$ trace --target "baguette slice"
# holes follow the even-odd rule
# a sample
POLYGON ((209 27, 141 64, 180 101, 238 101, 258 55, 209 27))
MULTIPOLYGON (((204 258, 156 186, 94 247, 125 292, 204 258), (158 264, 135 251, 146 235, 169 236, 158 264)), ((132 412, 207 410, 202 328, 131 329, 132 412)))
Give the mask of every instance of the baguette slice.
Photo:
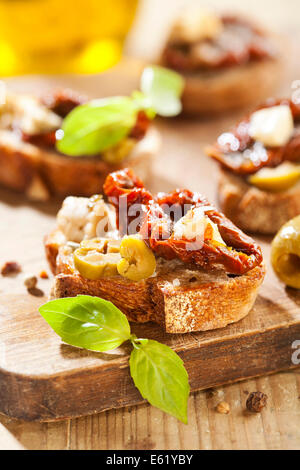
POLYGON ((187 73, 183 74, 185 81, 185 88, 182 96, 183 112, 187 115, 216 114, 248 107, 262 101, 273 93, 279 85, 282 76, 283 66, 282 61, 278 59, 264 60, 260 62, 254 62, 247 64, 207 73, 187 73))
POLYGON ((195 331, 204 331, 224 327, 229 324, 238 321, 247 315, 253 306, 259 288, 264 279, 265 271, 264 266, 258 266, 242 276, 227 275, 223 270, 206 271, 188 267, 179 261, 165 261, 158 258, 156 275, 140 282, 132 282, 120 276, 91 281, 84 278, 73 269, 70 252, 64 245, 64 234, 58 230, 54 230, 45 240, 46 254, 52 270, 56 274, 51 296, 52 298, 71 297, 81 294, 101 297, 112 302, 125 313, 130 321, 139 322, 153 321, 161 325, 167 333, 185 333, 195 331))
POLYGON ((245 180, 229 171, 220 168, 219 181, 219 196, 220 206, 222 210, 238 227, 247 232, 259 233, 269 235, 273 235, 290 219, 300 214, 300 183, 297 184, 287 191, 276 193, 267 192, 259 189, 247 183, 245 180))
POLYGON ((101 192, 105 178, 111 172, 126 166, 130 166, 142 178, 146 179, 149 175, 153 158, 160 148, 160 137, 157 130, 150 128, 145 137, 138 142, 130 154, 121 165, 113 165, 105 162, 96 157, 67 157, 50 150, 44 149, 21 140, 17 133, 7 130, 0 130, 0 184, 6 187, 25 194, 29 199, 46 201, 51 197, 63 198, 68 195, 89 196, 101 192))

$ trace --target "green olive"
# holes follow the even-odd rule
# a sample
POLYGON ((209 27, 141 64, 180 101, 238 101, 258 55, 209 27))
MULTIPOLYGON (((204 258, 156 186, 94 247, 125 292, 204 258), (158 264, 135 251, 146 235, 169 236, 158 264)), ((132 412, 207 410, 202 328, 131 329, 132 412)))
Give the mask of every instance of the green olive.
POLYGON ((300 165, 287 162, 285 162, 275 168, 263 168, 254 174, 250 176, 248 181, 253 185, 257 187, 262 190, 273 192, 279 192, 287 190, 294 186, 298 182, 300 178, 300 165))
POLYGON ((84 277, 88 279, 95 280, 105 277, 110 277, 118 275, 117 265, 121 259, 121 256, 117 247, 117 243, 115 240, 111 240, 99 238, 94 238, 94 239, 82 241, 79 248, 74 251, 74 263, 75 267, 80 273, 84 277), (113 246, 110 246, 111 242, 113 246))
POLYGON ((101 238, 95 238, 91 239, 83 240, 80 244, 80 248, 83 248, 87 250, 94 250, 98 251, 102 253, 105 253, 107 248, 108 240, 109 239, 101 238))
POLYGON ((274 270, 278 277, 288 286, 295 288, 300 289, 300 216, 298 216, 288 222, 282 227, 273 240, 271 250, 271 262, 274 270))
POLYGON ((156 264, 155 256, 142 239, 138 236, 127 236, 122 239, 120 247, 120 253, 122 258, 117 265, 117 269, 120 275, 134 281, 140 281, 149 277, 155 272, 156 264))
POLYGON ((74 256, 74 263, 76 268, 84 278, 88 279, 95 280, 105 277, 110 277, 114 276, 118 274, 117 266, 121 258, 120 253, 110 253, 104 254, 99 252, 95 250, 87 250, 83 248, 80 248, 75 251, 74 256))
POLYGON ((107 253, 119 253, 120 251, 121 240, 116 240, 110 239, 112 240, 108 240, 107 247, 107 253))

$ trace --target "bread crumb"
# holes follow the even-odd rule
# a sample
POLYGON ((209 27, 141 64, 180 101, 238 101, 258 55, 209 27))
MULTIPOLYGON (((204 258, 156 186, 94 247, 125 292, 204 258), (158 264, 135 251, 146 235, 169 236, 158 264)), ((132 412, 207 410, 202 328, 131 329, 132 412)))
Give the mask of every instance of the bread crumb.
POLYGON ((39 273, 39 277, 42 279, 48 279, 49 277, 48 273, 44 270, 43 270, 39 273))
POLYGON ((14 261, 11 261, 7 262, 2 266, 1 271, 2 276, 6 276, 15 275, 21 272, 22 269, 21 268, 20 264, 14 261))
POLYGON ((227 402, 223 401, 216 406, 216 411, 221 414, 229 414, 230 412, 230 406, 227 402))
POLYGON ((36 287, 37 283, 37 277, 35 276, 29 276, 31 277, 27 277, 24 281, 24 285, 28 288, 26 289, 31 289, 36 287))

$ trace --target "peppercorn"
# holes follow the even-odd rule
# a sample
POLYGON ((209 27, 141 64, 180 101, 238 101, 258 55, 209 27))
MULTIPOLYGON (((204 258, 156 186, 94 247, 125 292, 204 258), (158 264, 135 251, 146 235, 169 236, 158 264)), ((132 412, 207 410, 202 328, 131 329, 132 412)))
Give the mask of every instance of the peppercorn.
POLYGON ((268 397, 267 396, 267 395, 261 392, 257 391, 250 394, 246 402, 246 407, 249 411, 259 413, 266 406, 268 397))

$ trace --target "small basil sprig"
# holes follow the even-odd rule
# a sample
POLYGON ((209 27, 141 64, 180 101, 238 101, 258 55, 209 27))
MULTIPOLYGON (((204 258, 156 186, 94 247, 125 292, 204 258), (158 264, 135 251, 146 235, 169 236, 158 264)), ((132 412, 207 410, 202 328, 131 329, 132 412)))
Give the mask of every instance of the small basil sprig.
POLYGON ((40 307, 39 312, 63 341, 71 345, 95 351, 108 351, 116 348, 130 338, 130 327, 126 316, 121 313, 119 309, 109 302, 97 297, 80 295, 76 297, 59 299, 50 301, 40 307))
POLYGON ((188 375, 181 359, 172 349, 165 345, 153 340, 143 339, 133 341, 134 348, 131 354, 130 361, 130 372, 136 386, 143 397, 148 400, 150 404, 174 416, 178 419, 187 424, 187 401, 189 393, 188 375), (147 371, 142 374, 141 371, 147 371))
POLYGON ((187 425, 187 403, 189 391, 188 375, 181 359, 171 348, 154 340, 141 339, 131 334, 129 322, 124 314, 110 302, 100 298, 84 295, 80 295, 76 297, 52 300, 41 306, 39 312, 56 333, 60 336, 62 340, 70 345, 101 352, 108 351, 116 348, 129 339, 133 346, 130 358, 130 372, 135 384, 143 398, 147 399, 152 405, 174 416, 187 425))
POLYGON ((149 66, 144 69, 141 79, 141 91, 147 96, 151 103, 152 108, 155 109, 156 113, 165 117, 176 116, 181 112, 182 108, 180 99, 184 86, 184 80, 179 74, 174 71, 158 66, 149 66))
POLYGON ((63 121, 61 130, 57 134, 57 141, 56 146, 59 151, 70 156, 96 155, 114 146, 120 142, 128 135, 135 124, 139 111, 145 111, 150 119, 154 118, 156 114, 163 116, 174 116, 180 113, 181 109, 180 97, 183 90, 184 82, 181 76, 175 72, 158 66, 144 68, 141 78, 141 91, 134 91, 130 97, 123 96, 94 100, 74 108, 63 121))

